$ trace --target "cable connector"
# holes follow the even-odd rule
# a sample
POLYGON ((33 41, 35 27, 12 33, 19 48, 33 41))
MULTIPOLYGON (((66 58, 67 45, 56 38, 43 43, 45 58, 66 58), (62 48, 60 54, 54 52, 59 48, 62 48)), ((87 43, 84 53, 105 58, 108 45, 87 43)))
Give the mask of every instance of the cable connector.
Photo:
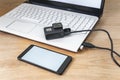
POLYGON ((86 42, 85 41, 82 45, 85 47, 90 48, 96 48, 96 46, 90 43, 86 42))

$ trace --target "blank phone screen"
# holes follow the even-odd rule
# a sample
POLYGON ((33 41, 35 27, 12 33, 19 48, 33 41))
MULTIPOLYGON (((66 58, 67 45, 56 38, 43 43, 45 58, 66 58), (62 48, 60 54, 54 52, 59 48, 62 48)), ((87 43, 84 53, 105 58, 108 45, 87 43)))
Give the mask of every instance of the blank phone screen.
POLYGON ((66 59, 68 57, 65 55, 61 54, 47 50, 36 46, 33 46, 24 56, 23 55, 21 59, 25 61, 29 62, 42 67, 45 68, 49 69, 53 71, 57 72, 58 70, 66 59))

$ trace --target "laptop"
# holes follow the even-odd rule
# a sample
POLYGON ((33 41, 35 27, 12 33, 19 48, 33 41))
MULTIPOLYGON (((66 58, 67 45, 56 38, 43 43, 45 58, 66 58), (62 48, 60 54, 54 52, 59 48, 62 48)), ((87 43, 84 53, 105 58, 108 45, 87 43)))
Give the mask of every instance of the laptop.
POLYGON ((4 15, 0 17, 0 29, 1 31, 13 34, 19 36, 36 41, 44 43, 50 45, 67 50, 75 52, 77 52, 82 45, 82 44, 90 33, 91 32, 87 32, 75 33, 70 35, 63 38, 56 39, 52 40, 45 40, 44 29, 42 28, 51 26, 54 23, 62 23, 64 28, 71 28, 72 31, 87 30, 93 29, 93 28, 99 20, 101 17, 103 13, 104 4, 105 0, 28 0, 28 1, 23 3, 14 9, 4 15))

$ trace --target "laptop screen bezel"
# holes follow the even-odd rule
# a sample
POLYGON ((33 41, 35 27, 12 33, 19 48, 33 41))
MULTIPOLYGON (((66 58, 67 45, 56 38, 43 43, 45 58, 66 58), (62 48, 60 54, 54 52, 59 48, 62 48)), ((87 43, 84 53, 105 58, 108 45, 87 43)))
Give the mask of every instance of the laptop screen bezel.
POLYGON ((96 8, 84 6, 79 5, 78 7, 78 5, 65 3, 53 1, 45 0, 29 0, 30 3, 41 4, 46 6, 55 7, 53 8, 58 8, 71 11, 75 11, 75 12, 87 14, 96 16, 101 17, 101 16, 103 13, 104 6, 105 0, 102 0, 100 9, 98 8, 96 8), (74 6, 74 7, 73 8, 73 6, 74 6))

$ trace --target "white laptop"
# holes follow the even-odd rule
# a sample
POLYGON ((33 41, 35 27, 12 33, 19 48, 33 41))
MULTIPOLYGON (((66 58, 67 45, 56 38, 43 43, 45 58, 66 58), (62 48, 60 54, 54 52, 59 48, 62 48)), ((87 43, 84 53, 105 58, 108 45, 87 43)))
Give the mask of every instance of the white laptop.
POLYGON ((79 51, 78 50, 82 45, 82 44, 87 37, 90 32, 75 33, 70 35, 63 38, 56 39, 52 40, 46 40, 43 29, 44 27, 48 27, 55 23, 61 22, 62 23, 64 28, 71 28, 72 31, 83 30, 88 30, 92 29, 99 20, 103 12, 104 2, 106 0, 30 0, 27 2, 23 3, 17 7, 6 14, 0 17, 0 30, 4 32, 10 33, 16 35, 33 40, 51 45, 57 47, 71 51, 75 52, 79 51))

